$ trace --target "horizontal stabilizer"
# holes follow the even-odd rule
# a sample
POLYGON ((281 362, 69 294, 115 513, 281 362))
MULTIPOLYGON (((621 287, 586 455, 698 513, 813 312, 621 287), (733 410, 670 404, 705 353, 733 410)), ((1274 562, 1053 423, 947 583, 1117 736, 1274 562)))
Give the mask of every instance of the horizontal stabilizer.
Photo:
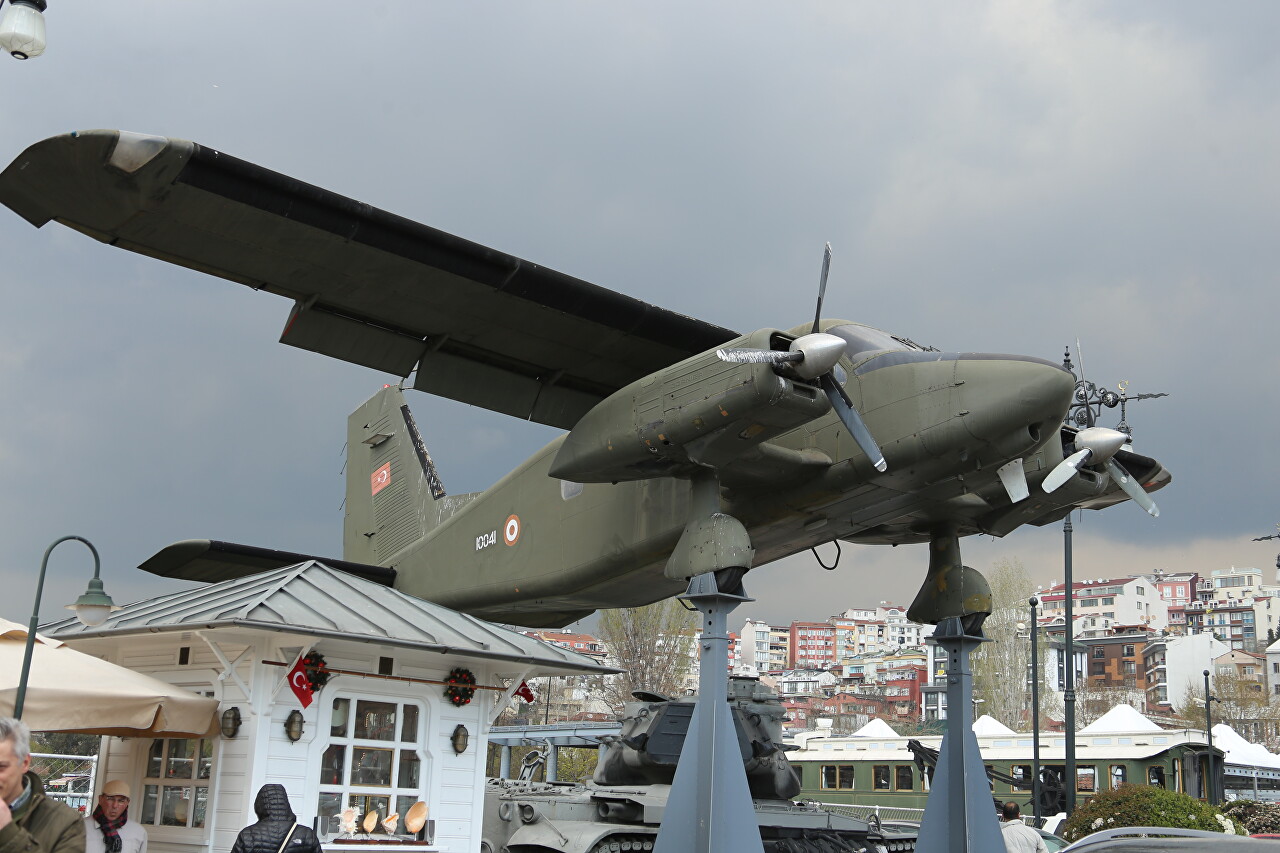
POLYGON ((343 560, 212 540, 185 540, 166 547, 138 566, 142 570, 164 577, 210 583, 245 577, 311 560, 315 560, 335 569, 387 586, 393 586, 397 570, 391 568, 351 562, 343 560))

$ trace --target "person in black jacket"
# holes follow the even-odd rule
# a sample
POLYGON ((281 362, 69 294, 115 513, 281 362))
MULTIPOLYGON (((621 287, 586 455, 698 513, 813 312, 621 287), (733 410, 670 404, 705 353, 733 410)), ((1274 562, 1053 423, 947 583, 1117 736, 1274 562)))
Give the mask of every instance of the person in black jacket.
POLYGON ((284 787, 279 784, 270 783, 262 786, 255 799, 255 812, 260 820, 240 830, 230 853, 290 853, 321 853, 319 839, 311 829, 298 824, 284 787))

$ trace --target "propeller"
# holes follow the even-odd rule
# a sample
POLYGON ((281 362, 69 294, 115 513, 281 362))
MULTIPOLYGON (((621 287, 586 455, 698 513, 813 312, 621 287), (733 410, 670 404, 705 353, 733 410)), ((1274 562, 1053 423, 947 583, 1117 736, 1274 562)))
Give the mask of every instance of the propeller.
POLYGON ((767 363, 805 380, 817 381, 846 429, 877 470, 883 472, 888 468, 881 450, 842 386, 831 374, 846 348, 844 340, 834 335, 818 332, 832 255, 831 245, 826 243, 815 316, 811 332, 794 340, 787 351, 742 349, 732 350, 717 350, 717 356, 724 361, 732 363, 767 363))
POLYGON ((1130 498, 1153 517, 1159 517, 1159 510, 1154 501, 1121 464, 1113 457, 1131 438, 1121 431, 1100 427, 1090 427, 1077 432, 1074 445, 1077 449, 1056 466, 1043 481, 1042 488, 1047 493, 1053 492, 1074 476, 1083 466, 1101 467, 1130 498))

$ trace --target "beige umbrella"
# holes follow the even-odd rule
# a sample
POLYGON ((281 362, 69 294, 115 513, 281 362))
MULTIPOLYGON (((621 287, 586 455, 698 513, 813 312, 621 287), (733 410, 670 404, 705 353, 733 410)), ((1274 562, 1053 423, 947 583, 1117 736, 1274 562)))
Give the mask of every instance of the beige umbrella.
MULTIPOLYGON (((24 703, 23 721, 35 731, 61 731, 120 736, 197 737, 217 732, 217 701, 143 674, 76 651, 58 640, 37 633, 24 703)), ((12 716, 28 630, 25 626, 0 618, 0 715, 12 716)))

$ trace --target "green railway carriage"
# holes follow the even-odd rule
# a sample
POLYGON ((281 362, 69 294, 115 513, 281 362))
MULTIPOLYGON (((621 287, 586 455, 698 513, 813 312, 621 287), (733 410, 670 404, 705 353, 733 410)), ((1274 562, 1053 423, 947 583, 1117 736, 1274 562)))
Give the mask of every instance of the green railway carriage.
MULTIPOLYGON (((933 767, 919 760, 904 737, 889 738, 867 737, 830 738, 801 735, 802 747, 789 753, 789 759, 801 777, 801 797, 819 802, 924 808, 933 767)), ((1076 778, 1077 802, 1125 783, 1157 785, 1204 798, 1208 748, 1200 731, 1170 730, 1157 732, 1110 733, 1099 736, 1076 736, 1076 778)), ((985 765, 993 772, 992 797, 1019 802, 1030 810, 1033 742, 1030 735, 978 737, 985 765)), ((1042 809, 1050 813, 1059 811, 1064 792, 1061 782, 1065 775, 1065 739, 1059 732, 1041 736, 1040 763, 1051 775, 1042 796, 1042 809)), ((926 737, 917 739, 922 746, 937 750, 942 738, 926 737)), ((1222 767, 1221 753, 1215 749, 1218 769, 1222 767)))

